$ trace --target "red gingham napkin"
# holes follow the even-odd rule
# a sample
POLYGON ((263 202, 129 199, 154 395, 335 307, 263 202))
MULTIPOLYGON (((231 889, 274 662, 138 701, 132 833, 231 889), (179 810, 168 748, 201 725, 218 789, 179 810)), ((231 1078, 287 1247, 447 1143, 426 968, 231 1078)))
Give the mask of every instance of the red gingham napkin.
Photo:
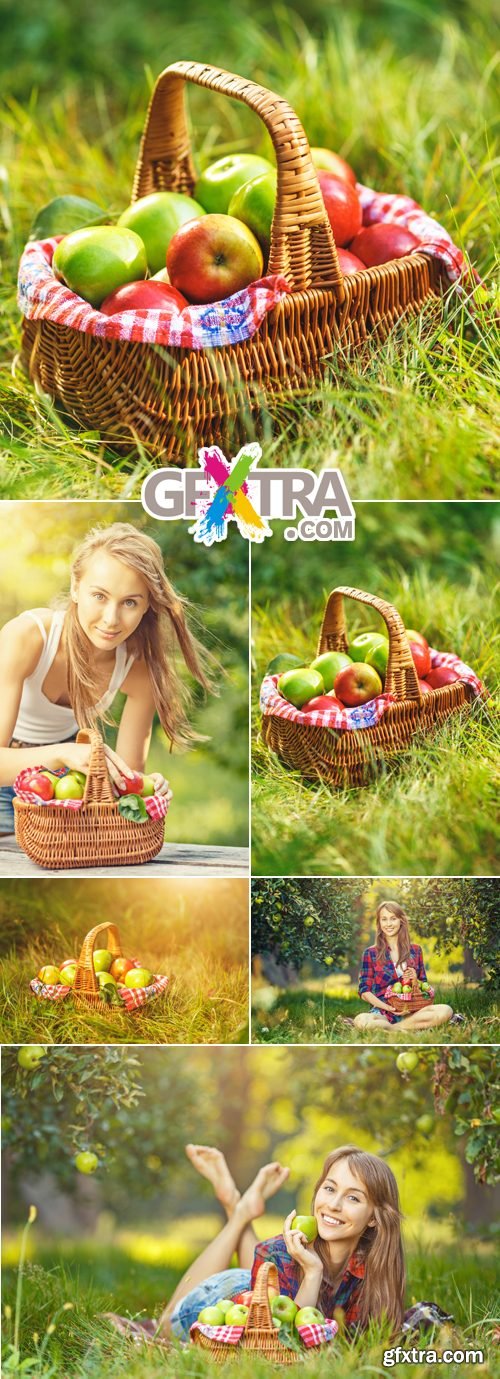
POLYGON ((144 798, 144 803, 149 817, 155 820, 160 820, 166 817, 172 798, 168 796, 155 794, 144 798))
POLYGON ((316 1347, 333 1340, 338 1331, 338 1324, 332 1319, 327 1319, 321 1324, 312 1324, 300 1326, 297 1330, 301 1340, 307 1348, 316 1347))
MULTIPOLYGON (((305 714, 284 699, 277 689, 279 676, 264 676, 260 693, 260 707, 263 715, 279 717, 298 724, 327 728, 337 731, 351 731, 373 726, 380 721, 390 704, 396 702, 395 697, 392 693, 382 694, 365 704, 354 708, 339 709, 333 704, 332 709, 305 714)), ((431 667, 446 666, 455 670, 462 680, 471 687, 474 696, 487 696, 487 690, 475 672, 452 653, 438 652, 431 649, 431 667)))
POLYGON ((159 994, 165 990, 170 980, 168 976, 154 976, 151 984, 147 987, 135 988, 130 988, 120 983, 118 985, 118 993, 128 1011, 133 1012, 139 1009, 145 1004, 153 999, 159 994))
POLYGON ((192 1336, 198 1331, 209 1339, 214 1340, 230 1345, 237 1345, 242 1337, 245 1328, 242 1326, 213 1326, 201 1323, 197 1321, 190 1328, 190 1335, 192 1336))
POLYGON ((471 268, 462 252, 454 244, 448 232, 416 202, 408 196, 394 194, 378 193, 361 184, 356 184, 363 211, 363 227, 381 222, 400 224, 413 233, 419 241, 418 252, 427 254, 440 260, 450 283, 471 289, 480 280, 478 274, 471 268))
POLYGON ((39 998, 46 999, 52 1001, 58 1001, 63 999, 71 992, 72 988, 70 985, 44 983, 39 978, 31 979, 29 984, 32 992, 39 998))

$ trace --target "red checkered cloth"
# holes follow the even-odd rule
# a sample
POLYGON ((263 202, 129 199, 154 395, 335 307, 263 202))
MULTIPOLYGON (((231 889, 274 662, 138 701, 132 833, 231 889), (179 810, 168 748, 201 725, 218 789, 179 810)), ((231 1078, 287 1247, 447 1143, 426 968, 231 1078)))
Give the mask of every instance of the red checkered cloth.
POLYGON ((31 979, 29 984, 31 990, 36 997, 52 1001, 58 1001, 67 997, 73 988, 69 985, 43 983, 39 978, 31 979))
POLYGON ((149 986, 141 988, 129 988, 118 982, 118 992, 128 1012, 133 1013, 160 994, 165 991, 170 980, 168 976, 163 976, 155 975, 152 982, 149 986))
POLYGON ((239 1342, 244 1332, 245 1327, 232 1325, 212 1326, 196 1321, 190 1328, 190 1336, 193 1337, 198 1331, 208 1339, 217 1341, 229 1345, 236 1346, 239 1342))
POLYGON ((320 1346, 333 1340, 338 1331, 338 1325, 333 1319, 325 1318, 324 1323, 304 1325, 297 1328, 298 1333, 302 1342, 307 1348, 320 1346))
MULTIPOLYGON (((398 992, 394 992, 393 985, 389 985, 383 993, 382 999, 388 999, 393 996, 399 1001, 404 1002, 408 1002, 412 1000, 412 993, 398 992)), ((421 993, 429 1000, 434 997, 435 993, 434 989, 430 985, 429 988, 425 993, 421 993)))
MULTIPOLYGON (((60 807, 76 810, 81 809, 84 803, 83 799, 53 800, 44 801, 35 793, 25 788, 27 782, 35 771, 44 770, 43 766, 26 768, 19 773, 14 782, 13 788, 17 798, 29 804, 53 808, 60 807)), ((171 796, 159 795, 155 794, 144 798, 144 804, 149 817, 155 820, 160 820, 166 817, 171 801, 171 796)))
MULTIPOLYGON (((205 305, 191 305, 174 314, 158 311, 126 311, 109 318, 57 281, 52 269, 52 256, 62 236, 28 243, 21 257, 18 276, 18 306, 27 319, 47 319, 103 339, 116 339, 196 349, 233 345, 252 337, 264 318, 289 291, 288 283, 282 275, 273 275, 261 279, 223 301, 205 305)), ((363 223, 367 225, 378 221, 403 224, 419 238, 419 251, 440 259, 450 284, 473 286, 479 279, 445 229, 409 197, 378 193, 358 183, 357 189, 363 209, 363 223)))
MULTIPOLYGON (((191 1338, 198 1331, 209 1339, 230 1345, 236 1346, 242 1338, 245 1328, 241 1326, 224 1325, 220 1326, 212 1326, 196 1321, 190 1328, 191 1338)), ((320 1346, 333 1340, 338 1330, 338 1324, 333 1320, 326 1318, 324 1324, 307 1325, 299 1327, 297 1331, 303 1344, 308 1348, 320 1346)))
MULTIPOLYGON (((306 714, 292 705, 278 692, 277 685, 280 677, 266 675, 263 680, 260 693, 260 709, 265 716, 274 716, 303 725, 327 728, 337 731, 352 731, 374 726, 381 720, 390 704, 396 702, 395 697, 392 693, 381 694, 365 704, 352 708, 338 708, 333 704, 331 709, 311 712, 306 714)), ((431 650, 431 658, 432 668, 444 666, 454 669, 461 680, 470 686, 474 696, 487 697, 487 690, 475 672, 452 653, 443 653, 431 650)))

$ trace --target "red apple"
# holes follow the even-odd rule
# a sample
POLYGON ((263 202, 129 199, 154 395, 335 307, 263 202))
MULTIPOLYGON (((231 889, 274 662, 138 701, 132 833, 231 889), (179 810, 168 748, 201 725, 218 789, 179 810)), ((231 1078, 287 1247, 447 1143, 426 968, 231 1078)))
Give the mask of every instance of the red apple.
POLYGON ((373 225, 362 228, 349 245, 350 252, 358 257, 367 267, 376 266, 409 254, 419 246, 419 242, 415 235, 400 225, 388 223, 378 223, 373 225))
MULTIPOLYGON (((354 187, 329 172, 319 170, 318 177, 321 191, 336 244, 342 247, 347 245, 357 235, 362 223, 362 210, 358 195, 354 187)), ((353 248, 352 252, 356 254, 357 250, 353 248)))
POLYGON ((343 709, 344 705, 334 696, 329 694, 315 696, 301 707, 301 712, 306 713, 312 713, 318 711, 324 712, 336 708, 343 709))
POLYGON ((413 633, 410 630, 407 634, 410 649, 417 673, 420 678, 425 678, 431 669, 431 655, 429 647, 424 638, 419 636, 417 641, 413 633))
POLYGON ((125 284, 110 294, 103 302, 99 308, 102 313, 109 316, 128 311, 143 311, 160 310, 171 315, 187 307, 187 300, 172 285, 152 279, 125 284))
MULTIPOLYGON (((431 665, 431 657, 429 645, 423 634, 413 629, 406 629, 406 633, 409 643, 418 645, 421 647, 428 657, 428 668, 430 671, 431 665)), ((426 671, 422 673, 425 675, 429 672, 426 671)))
POLYGON ((382 682, 377 672, 373 667, 361 662, 356 662, 339 673, 334 684, 335 695, 347 706, 357 706, 368 702, 382 693, 382 682))
POLYGON ((128 972, 133 969, 134 965, 132 961, 124 957, 117 957, 113 961, 109 970, 112 977, 118 982, 123 982, 128 972))
POLYGON ((430 693, 431 691, 430 687, 427 682, 423 679, 419 678, 418 680, 418 684, 420 692, 423 695, 430 693))
POLYGON ((354 274, 361 271, 365 271, 366 265, 357 257, 348 250, 342 248, 338 248, 338 257, 341 270, 344 276, 354 274))
POLYGON ((120 795, 129 794, 140 794, 143 787, 144 777, 142 773, 133 771, 130 775, 124 777, 125 784, 123 788, 118 787, 120 795))
POLYGON ((39 772, 34 772, 27 781, 24 788, 39 796, 39 798, 45 801, 53 799, 54 795, 54 782, 47 776, 39 772))
POLYGON ((317 170, 322 170, 327 171, 355 188, 357 179, 353 169, 341 156, 325 147, 314 147, 310 149, 313 164, 317 170))
POLYGON ((205 304, 222 300, 244 288, 263 275, 263 252, 251 230, 235 217, 221 214, 210 214, 197 221, 188 222, 177 231, 170 243, 167 253, 167 268, 172 284, 182 292, 190 302, 205 304))
POLYGON ((427 683, 434 689, 453 684, 460 680, 460 675, 450 667, 440 666, 431 670, 426 677, 427 683))

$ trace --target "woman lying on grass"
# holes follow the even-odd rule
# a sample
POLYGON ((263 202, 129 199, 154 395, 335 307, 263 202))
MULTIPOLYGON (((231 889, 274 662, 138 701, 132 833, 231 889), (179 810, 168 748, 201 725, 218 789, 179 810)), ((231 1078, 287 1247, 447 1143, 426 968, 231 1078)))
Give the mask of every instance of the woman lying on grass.
MULTIPOLYGON (((155 711, 169 740, 181 742, 193 737, 185 713, 186 692, 175 667, 175 652, 179 650, 191 674, 207 689, 208 683, 203 666, 203 651, 188 629, 183 601, 175 592, 164 572, 162 553, 156 542, 128 523, 118 523, 90 531, 74 554, 71 571, 71 591, 60 610, 43 607, 22 612, 0 630, 0 663, 2 667, 2 689, 0 713, 0 835, 14 832, 13 782, 22 768, 41 766, 55 770, 65 767, 88 774, 90 746, 75 742, 77 727, 90 727, 106 718, 118 691, 126 696, 117 737, 117 751, 105 746, 109 776, 121 791, 134 771, 144 772, 155 711)), ((170 788, 161 773, 152 773, 156 793, 167 794, 170 788)))
POLYGON ((395 983, 405 974, 409 980, 415 975, 419 981, 427 981, 422 951, 419 945, 411 943, 408 919, 402 907, 397 902, 387 901, 379 905, 376 914, 376 944, 364 951, 358 989, 360 995, 372 1008, 368 1014, 358 1014, 354 1020, 354 1025, 361 1030, 373 1030, 374 1026, 388 1030, 391 1025, 398 1024, 402 1029, 423 1030, 448 1023, 453 1017, 453 1008, 446 1004, 431 1004, 407 1016, 397 1015, 384 999, 384 994, 388 986, 395 983))
MULTIPOLYGON (((158 1322, 135 1322, 111 1313, 105 1314, 123 1334, 140 1339, 189 1340, 189 1331, 202 1309, 224 1299, 238 1300, 254 1286, 260 1264, 270 1261, 277 1266, 280 1293, 293 1298, 300 1307, 316 1306, 330 1319, 341 1309, 347 1328, 366 1329, 371 1320, 387 1321, 395 1334, 404 1324, 405 1269, 401 1233, 401 1215, 396 1178, 383 1159, 347 1144, 329 1154, 313 1190, 312 1209, 318 1228, 317 1239, 310 1245, 300 1230, 291 1230, 295 1211, 287 1215, 281 1235, 259 1243, 253 1227, 254 1220, 264 1214, 266 1203, 286 1182, 290 1170, 277 1162, 265 1165, 245 1192, 240 1194, 221 1151, 212 1147, 189 1145, 185 1149, 194 1168, 211 1183, 228 1221, 185 1273, 158 1322), (234 1253, 239 1263, 231 1268, 234 1253)), ((418 1321, 415 1306, 411 1311, 411 1325, 418 1321)))

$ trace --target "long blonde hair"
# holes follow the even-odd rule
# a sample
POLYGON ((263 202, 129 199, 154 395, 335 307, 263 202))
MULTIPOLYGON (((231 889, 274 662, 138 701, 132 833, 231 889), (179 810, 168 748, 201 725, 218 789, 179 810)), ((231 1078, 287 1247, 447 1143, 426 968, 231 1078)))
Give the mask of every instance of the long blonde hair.
MULTIPOLYGON (((212 688, 206 665, 212 659, 190 631, 186 619, 187 602, 176 593, 165 574, 161 549, 153 539, 128 523, 117 522, 109 526, 98 526, 89 531, 75 552, 71 570, 73 584, 77 586, 89 560, 97 551, 104 551, 139 573, 148 588, 149 606, 132 636, 127 639, 127 650, 138 658, 143 658, 147 667, 154 703, 161 725, 171 742, 184 745, 196 737, 185 715, 191 698, 189 690, 181 681, 175 662, 175 654, 180 649, 185 663, 194 678, 207 690, 212 688)), ((93 659, 89 652, 89 641, 80 624, 76 603, 71 598, 67 604, 63 632, 63 642, 66 654, 69 698, 77 723, 83 727, 95 726, 99 716, 95 707, 100 694, 96 685, 93 659)))
POLYGON ((399 963, 408 965, 411 958, 410 948, 411 944, 409 928, 409 921, 405 911, 397 902, 389 900, 380 902, 376 912, 376 945, 377 957, 383 958, 388 948, 387 939, 381 928, 380 921, 380 916, 382 909, 387 909, 401 921, 399 930, 397 934, 397 940, 399 963))
MULTIPOLYGON (((363 1185, 373 1206, 374 1227, 366 1227, 357 1247, 364 1257, 365 1273, 359 1296, 360 1325, 365 1328, 371 1319, 388 1319, 396 1331, 401 1325, 403 1316, 406 1275, 401 1233, 401 1213, 397 1183, 391 1169, 380 1157, 364 1151, 353 1145, 345 1145, 328 1154, 313 1192, 312 1209, 314 1214, 316 1196, 332 1166, 342 1159, 346 1159, 350 1169, 363 1185)), ((317 1236, 313 1247, 323 1263, 323 1282, 319 1301, 321 1306, 322 1295, 328 1286, 331 1269, 328 1252, 328 1245, 317 1236)))

